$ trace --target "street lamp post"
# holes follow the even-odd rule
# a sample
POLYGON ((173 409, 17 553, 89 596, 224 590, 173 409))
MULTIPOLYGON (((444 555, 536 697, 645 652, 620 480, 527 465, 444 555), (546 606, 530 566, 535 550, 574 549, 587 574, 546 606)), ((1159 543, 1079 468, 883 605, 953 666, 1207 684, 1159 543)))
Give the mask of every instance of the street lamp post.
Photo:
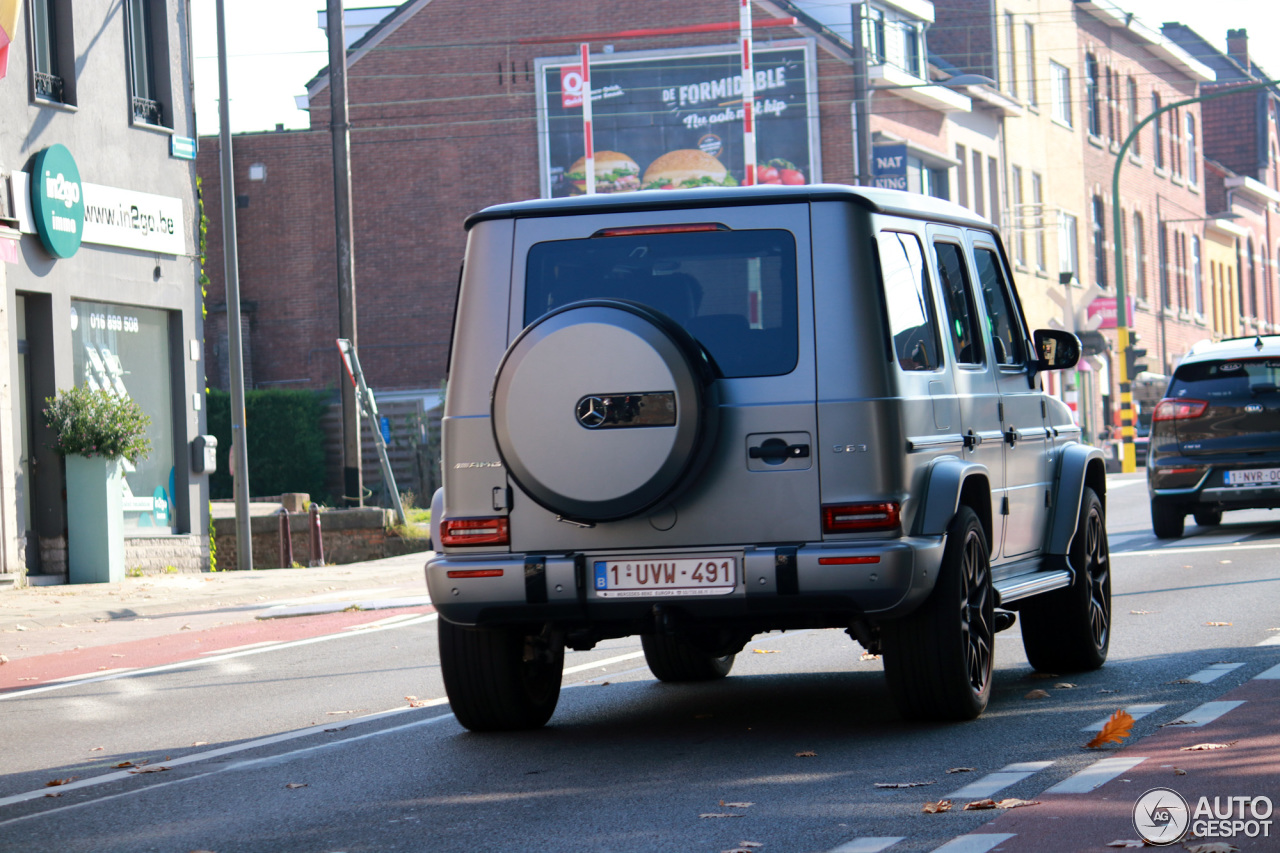
POLYGON ((1130 336, 1127 297, 1124 277, 1123 226, 1120 200, 1120 171, 1130 146, 1144 128, 1166 112, 1217 98, 1263 88, 1280 83, 1280 79, 1268 79, 1178 101, 1159 108, 1136 124, 1122 143, 1116 155, 1112 181, 1113 230, 1115 240, 1115 257, 1117 345, 1119 353, 1122 452, 1121 461, 1123 473, 1131 473, 1136 469, 1131 384, 1132 377, 1128 376, 1128 354, 1130 347, 1130 336))

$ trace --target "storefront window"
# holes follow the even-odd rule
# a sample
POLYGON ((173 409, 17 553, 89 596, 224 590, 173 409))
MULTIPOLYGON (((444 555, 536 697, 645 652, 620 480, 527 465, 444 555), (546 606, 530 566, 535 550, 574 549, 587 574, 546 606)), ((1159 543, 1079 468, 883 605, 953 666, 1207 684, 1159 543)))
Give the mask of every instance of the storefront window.
POLYGON ((71 319, 75 382, 134 399, 151 419, 147 434, 153 444, 149 456, 133 465, 126 464, 125 531, 137 533, 175 533, 172 502, 175 487, 174 446, 169 349, 168 314, 164 311, 101 303, 72 300, 71 319))

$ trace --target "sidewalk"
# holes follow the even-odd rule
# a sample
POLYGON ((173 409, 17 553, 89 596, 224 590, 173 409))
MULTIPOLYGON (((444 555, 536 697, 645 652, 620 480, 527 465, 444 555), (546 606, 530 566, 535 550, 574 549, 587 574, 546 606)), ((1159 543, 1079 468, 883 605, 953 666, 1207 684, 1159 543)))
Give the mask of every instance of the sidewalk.
POLYGON ((145 576, 116 583, 45 586, 0 591, 0 653, 12 658, 41 652, 31 646, 61 645, 70 641, 63 636, 75 634, 74 642, 89 646, 169 633, 177 627, 194 629, 235 622, 340 611, 352 607, 367 610, 428 605, 423 568, 431 552, 421 552, 369 562, 326 567, 145 576))

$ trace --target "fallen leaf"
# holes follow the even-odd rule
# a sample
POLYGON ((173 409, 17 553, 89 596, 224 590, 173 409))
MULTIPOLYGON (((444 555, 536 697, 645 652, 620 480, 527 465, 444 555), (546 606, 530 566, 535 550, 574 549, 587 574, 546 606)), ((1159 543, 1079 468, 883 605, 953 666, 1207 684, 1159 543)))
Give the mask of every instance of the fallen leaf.
POLYGON ((881 658, 881 656, 877 654, 873 654, 868 652, 863 652, 860 656, 860 661, 864 661, 877 660, 881 658))
POLYGON ((1120 691, 1112 689, 1103 688, 1096 691, 1100 694, 1112 694, 1117 693, 1120 691))
POLYGON ((346 726, 335 728, 329 728, 323 729, 327 733, 331 733, 344 731, 350 727, 346 726))
POLYGON ((343 715, 352 714, 357 712, 353 710, 345 710, 341 711, 331 711, 325 713, 328 715, 343 715))
POLYGON ((426 700, 422 700, 415 696, 411 695, 407 695, 405 698, 411 708, 425 707, 428 704, 426 700))
POLYGON ((741 841, 736 845, 740 848, 760 848, 764 846, 762 843, 750 841, 741 841))
POLYGON ((120 769, 136 766, 132 761, 127 760, 111 766, 115 768, 120 769))
POLYGON ((288 783, 284 786, 288 789, 295 789, 308 787, 308 783, 288 783))
POLYGON ((21 681, 35 681, 39 680, 38 677, 21 677, 16 680, 21 681))
POLYGON ((1184 846, 1188 853, 1238 853, 1239 848, 1226 842, 1219 841, 1193 845, 1191 846, 1184 846))
POLYGON ((1138 840, 1116 840, 1109 843, 1105 846, 1115 848, 1141 848, 1146 846, 1145 842, 1138 840))
POLYGON ((1150 615, 1151 611, 1139 609, 1134 609, 1129 612, 1133 615, 1150 615))
POLYGON ((117 653, 113 653, 112 652, 111 657, 122 658, 126 656, 123 654, 117 653))
POLYGON ((708 819, 735 818, 742 817, 742 815, 730 813, 704 813, 699 815, 699 818, 708 819))
POLYGON ((1234 745, 1237 741, 1231 741, 1224 743, 1203 743, 1181 748, 1181 751, 1207 751, 1227 748, 1234 745))
POLYGON ((1073 683, 1065 682, 1054 683, 1054 689, 1074 689, 1077 685, 1073 683))
POLYGON ((1196 684, 1200 683, 1200 682, 1187 678, 1181 678, 1166 683, 1171 684, 1196 684))
POLYGON ((62 797, 62 792, 49 792, 44 795, 45 797, 52 798, 62 797))
POLYGON ((950 774, 966 772, 975 772, 977 768, 969 767, 956 767, 947 770, 946 772, 950 774))
POLYGON ((759 654, 776 654, 780 652, 777 650, 763 649, 753 649, 754 653, 759 654))
POLYGON ((756 804, 753 802, 721 802, 721 806, 728 808, 748 808, 756 804))
POLYGON ((1174 775, 1183 776, 1187 775, 1187 771, 1183 770, 1179 768, 1175 767, 1173 770, 1174 775))
POLYGON ((170 770, 170 768, 166 766, 141 766, 136 769, 128 771, 131 774, 137 774, 163 772, 170 770))
POLYGON ((952 806, 952 802, 946 799, 935 802, 926 802, 922 808, 922 812, 928 814, 933 814, 945 812, 950 810, 952 806))
POLYGON ((912 782, 890 783, 874 783, 874 787, 884 789, 890 789, 911 788, 931 785, 935 784, 934 781, 927 781, 925 782, 912 782))
POLYGON ((996 804, 999 809, 1008 809, 1027 806, 1037 805, 1041 802, 1014 798, 1008 798, 998 801, 996 804))
POLYGON ((0 655, 0 665, 2 665, 9 662, 9 658, 1 653, 0 655))
POLYGON ((14 626, 16 631, 27 631, 28 629, 26 626, 19 624, 14 626))
POLYGON ((1170 722, 1159 724, 1157 728, 1161 728, 1170 726, 1191 725, 1192 721, 1181 719, 1170 721, 1170 722))
POLYGON ((1129 736, 1134 722, 1133 717, 1121 708, 1113 713, 1101 730, 1086 746, 1086 748, 1097 748, 1109 742, 1120 743, 1129 736))
POLYGON ((988 798, 982 800, 966 803, 962 810, 981 810, 994 809, 998 806, 993 799, 988 798))
POLYGON ((795 754, 796 757, 816 757, 817 753, 813 751, 802 751, 795 754))
POLYGON ((1232 626, 1233 623, 1229 622, 1214 621, 1210 621, 1205 623, 1206 626, 1215 627, 1223 627, 1232 626))
POLYGON ((178 630, 191 630, 191 626, 189 625, 184 625, 178 630))
POLYGON ((1027 693, 1024 697, 1024 699, 1037 699, 1048 698, 1050 694, 1046 691, 1041 689, 1036 689, 1027 693))
POLYGON ((51 780, 46 783, 45 787, 55 787, 65 785, 77 779, 77 776, 72 776, 61 779, 57 779, 51 780))
POLYGON ((192 746, 201 746, 206 745, 209 743, 205 741, 195 741, 197 742, 193 742, 192 746))
POLYGON ((103 746, 99 746, 93 748, 88 751, 92 752, 101 751, 105 748, 103 746))

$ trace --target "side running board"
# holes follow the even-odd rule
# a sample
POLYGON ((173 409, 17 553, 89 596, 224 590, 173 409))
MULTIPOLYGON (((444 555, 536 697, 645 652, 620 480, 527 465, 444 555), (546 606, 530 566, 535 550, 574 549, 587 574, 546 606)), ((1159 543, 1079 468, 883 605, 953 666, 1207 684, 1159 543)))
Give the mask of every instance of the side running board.
POLYGON ((1072 581, 1072 573, 1067 570, 1040 571, 1030 575, 1023 575, 996 582, 994 586, 997 598, 994 606, 999 607, 1017 600, 1069 586, 1072 581))

